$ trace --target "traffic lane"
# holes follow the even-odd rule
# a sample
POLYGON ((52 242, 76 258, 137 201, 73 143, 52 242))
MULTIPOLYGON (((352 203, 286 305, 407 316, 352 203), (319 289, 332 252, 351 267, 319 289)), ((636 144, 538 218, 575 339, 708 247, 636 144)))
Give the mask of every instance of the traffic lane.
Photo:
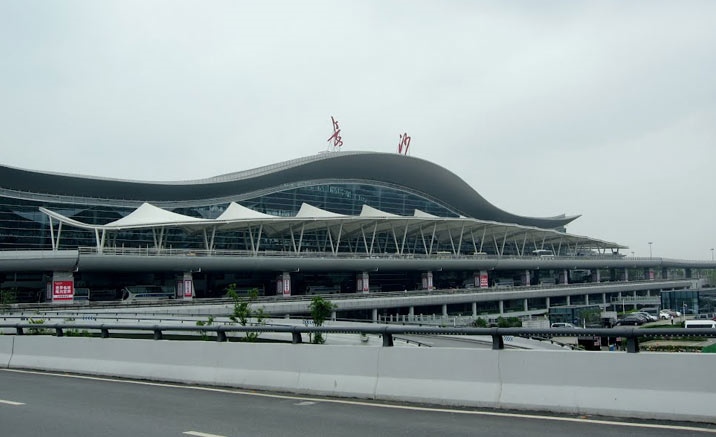
POLYGON ((548 436, 581 434, 585 436, 670 436, 677 432, 683 436, 705 434, 691 429, 629 427, 613 424, 555 420, 561 418, 539 418, 480 411, 436 409, 355 401, 278 395, 227 390, 204 389, 195 387, 69 377, 50 374, 0 371, 0 398, 26 404, 17 406, 0 404, 0 429, 5 436, 36 436, 41 434, 83 436, 178 436, 190 431, 221 436, 333 435, 350 436, 383 435, 414 436, 455 435, 548 436))

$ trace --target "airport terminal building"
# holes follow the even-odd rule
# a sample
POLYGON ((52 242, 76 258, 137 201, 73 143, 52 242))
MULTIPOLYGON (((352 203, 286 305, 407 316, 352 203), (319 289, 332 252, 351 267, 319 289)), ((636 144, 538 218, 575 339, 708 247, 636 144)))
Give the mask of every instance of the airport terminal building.
MULTIPOLYGON (((476 286, 493 285, 497 279, 525 276, 522 261, 539 255, 578 259, 585 255, 615 256, 623 245, 567 233, 565 226, 578 217, 561 215, 546 218, 517 216, 492 205, 457 175, 427 160, 396 154, 364 152, 324 153, 245 171, 200 180, 171 182, 144 182, 42 172, 0 166, 0 277, 2 288, 33 289, 56 282, 105 291, 108 297, 117 297, 122 284, 151 284, 162 287, 185 287, 177 293, 206 298, 223 294, 228 283, 259 289, 263 294, 286 293, 300 294, 322 289, 338 292, 405 290, 423 287, 458 287, 470 281, 476 286)), ((526 284, 540 282, 541 276, 527 273, 526 284)), ((558 281, 561 266, 552 273, 558 281)))

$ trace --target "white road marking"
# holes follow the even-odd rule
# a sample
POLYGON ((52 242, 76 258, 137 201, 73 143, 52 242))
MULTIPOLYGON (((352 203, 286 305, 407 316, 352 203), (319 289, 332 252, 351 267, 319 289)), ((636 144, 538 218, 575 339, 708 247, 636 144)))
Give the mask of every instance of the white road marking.
POLYGON ((568 417, 546 416, 534 414, 507 413, 492 411, 482 411, 424 407, 405 405, 385 404, 362 401, 334 399, 326 399, 256 392, 250 391, 226 389, 144 381, 138 381, 89 376, 14 369, 0 369, 0 371, 33 374, 111 382, 204 391, 222 393, 290 400, 302 402, 332 403, 348 405, 418 411, 485 416, 520 418, 535 420, 543 420, 619 426, 624 427, 657 429, 700 432, 716 434, 716 429, 703 428, 697 427, 647 423, 624 422, 592 419, 580 417, 568 417))
POLYGON ((295 404, 293 405, 300 406, 304 406, 315 405, 316 403, 317 402, 307 401, 303 401, 295 404))
POLYGON ((25 405, 25 403, 6 400, 4 400, 0 399, 0 404, 5 404, 9 405, 18 406, 25 405))
POLYGON ((199 437, 226 437, 219 435, 206 433, 195 431, 186 431, 188 432, 183 432, 183 434, 188 435, 199 437))

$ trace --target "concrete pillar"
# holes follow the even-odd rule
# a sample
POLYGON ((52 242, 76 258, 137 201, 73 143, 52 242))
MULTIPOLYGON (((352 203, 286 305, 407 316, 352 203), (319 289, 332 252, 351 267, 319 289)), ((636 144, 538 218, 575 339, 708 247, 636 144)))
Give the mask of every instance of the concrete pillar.
POLYGON ((433 288, 433 275, 431 271, 422 274, 422 289, 427 290, 432 290, 433 288))
POLYGON ((470 284, 466 280, 463 286, 465 288, 470 288, 470 286, 473 288, 479 288, 480 286, 480 273, 478 272, 473 272, 472 276, 472 280, 470 284))
POLYGON ((330 320, 335 321, 336 321, 337 315, 336 316, 336 311, 332 311, 330 316, 330 320))
POLYGON ((589 305, 589 295, 587 294, 585 294, 585 305, 589 305))
POLYGON ((414 312, 414 306, 410 306, 409 309, 409 314, 408 316, 410 321, 412 321, 413 320, 415 315, 414 312))
POLYGON ((607 304, 606 293, 602 293, 602 304, 606 305, 607 304))
POLYGON ((276 289, 277 295, 282 295, 286 297, 291 296, 291 281, 289 272, 283 272, 277 276, 276 283, 276 289))
POLYGON ((524 273, 523 276, 523 285, 528 286, 532 285, 531 284, 531 271, 527 269, 524 273))
POLYGON ((192 276, 191 272, 183 272, 181 279, 177 280, 177 299, 190 300, 194 299, 194 280, 192 276))
POLYGON ((613 269, 609 269, 610 279, 610 281, 616 281, 618 280, 617 271, 614 267, 613 269))
POLYGON ((378 321, 378 310, 377 308, 373 308, 372 311, 372 321, 373 323, 377 323, 378 321))
POLYGON ((546 297, 545 299, 546 309, 549 310, 550 306, 550 297, 546 297))
POLYGON ((504 314, 504 302, 505 301, 501 300, 499 302, 499 313, 500 315, 504 314))
POLYGON ((569 277, 568 270, 564 269, 565 270, 561 270, 559 274, 559 280, 560 284, 568 284, 568 279, 569 277))
POLYGON ((655 272, 653 268, 645 268, 644 271, 644 279, 649 280, 654 280, 655 278, 655 272))
POLYGON ((592 271, 592 282, 599 283, 600 281, 600 270, 598 269, 596 269, 592 271))
POLYGON ((571 305, 571 296, 567 295, 569 296, 566 296, 566 305, 571 305))
POLYGON ((47 300, 53 303, 72 303, 74 299, 74 279, 73 272, 53 272, 52 281, 47 283, 47 300))
POLYGON ((488 273, 486 270, 481 270, 479 273, 479 288, 489 288, 488 273))
POLYGON ((442 316, 447 317, 448 315, 447 305, 445 304, 443 304, 442 307, 442 316))
POLYGON ((527 312, 528 310, 528 299, 524 299, 523 306, 524 304, 524 311, 527 312))
POLYGON ((477 304, 476 302, 472 302, 472 315, 473 317, 477 317, 477 304))
POLYGON ((629 272, 628 268, 624 268, 624 281, 627 282, 629 281, 629 272))
POLYGON ((356 292, 359 293, 368 294, 370 289, 369 284, 369 272, 361 272, 356 275, 356 292))

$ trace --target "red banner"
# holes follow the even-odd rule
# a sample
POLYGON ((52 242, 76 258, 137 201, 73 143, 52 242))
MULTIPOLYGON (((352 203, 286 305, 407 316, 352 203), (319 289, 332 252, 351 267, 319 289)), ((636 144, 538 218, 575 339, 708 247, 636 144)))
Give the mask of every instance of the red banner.
POLYGON ((489 286, 488 281, 488 275, 486 274, 481 274, 480 277, 480 288, 486 288, 489 286))
POLYGON ((73 300, 74 294, 74 285, 73 281, 53 281, 52 292, 52 300, 54 301, 73 300))

